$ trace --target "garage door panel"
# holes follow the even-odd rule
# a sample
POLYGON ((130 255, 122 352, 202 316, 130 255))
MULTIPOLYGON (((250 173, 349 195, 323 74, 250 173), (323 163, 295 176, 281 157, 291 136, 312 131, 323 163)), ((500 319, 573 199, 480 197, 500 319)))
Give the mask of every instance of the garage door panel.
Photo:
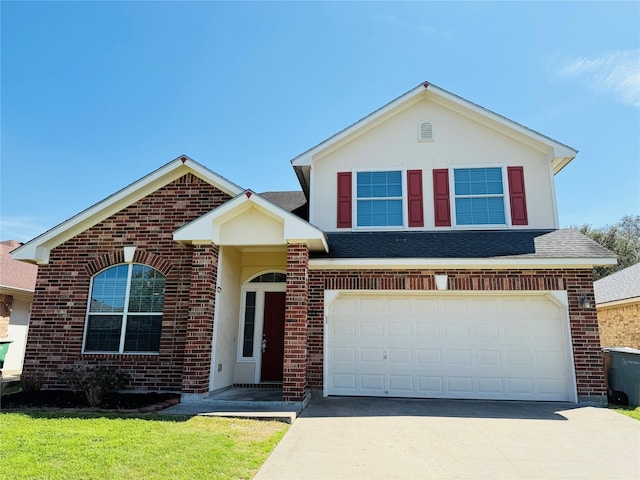
POLYGON ((364 374, 360 376, 360 383, 361 389, 365 395, 368 391, 372 395, 376 395, 380 392, 385 390, 385 376, 380 374, 364 374))
POLYGON ((389 348, 388 351, 388 360, 390 364, 396 364, 415 365, 415 362, 412 349, 404 348, 389 348))
POLYGON ((476 297, 393 294, 366 295, 340 294, 328 311, 327 361, 328 365, 326 374, 328 394, 452 398, 571 400, 570 387, 572 380, 569 334, 559 307, 544 296, 511 296, 489 295, 476 297))
POLYGON ((384 334, 384 328, 382 320, 369 320, 367 321, 363 321, 360 325, 360 334, 363 336, 382 337, 384 334))
POLYGON ((466 394, 473 394, 473 389, 474 381, 472 377, 454 377, 453 376, 445 378, 448 393, 449 392, 451 393, 466 394))
POLYGON ((424 337, 428 339, 434 339, 440 337, 440 324, 435 322, 427 321, 422 321, 416 324, 416 337, 424 337))
POLYGON ((380 347, 376 347, 374 348, 363 348, 359 349, 359 357, 361 362, 365 364, 369 364, 374 363, 381 364, 385 361, 384 354, 384 348, 380 347))

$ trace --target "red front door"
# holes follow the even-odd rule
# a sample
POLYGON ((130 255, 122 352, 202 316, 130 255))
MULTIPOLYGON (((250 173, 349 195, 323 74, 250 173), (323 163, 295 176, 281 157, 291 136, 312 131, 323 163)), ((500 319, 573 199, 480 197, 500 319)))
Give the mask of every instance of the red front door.
POLYGON ((262 355, 261 378, 261 382, 280 382, 283 378, 284 335, 285 300, 286 296, 285 292, 265 292, 263 336, 262 343, 263 350, 262 355))

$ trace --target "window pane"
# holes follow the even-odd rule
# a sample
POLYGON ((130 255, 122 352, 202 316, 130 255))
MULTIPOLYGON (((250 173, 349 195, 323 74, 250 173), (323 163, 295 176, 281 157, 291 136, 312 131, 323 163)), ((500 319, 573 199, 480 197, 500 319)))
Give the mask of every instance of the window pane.
POLYGON ((246 292, 244 327, 243 348, 242 356, 246 358, 253 357, 254 341, 255 315, 256 292, 246 292))
POLYGON ((491 168, 454 169, 454 185, 455 195, 476 195, 503 194, 502 173, 502 169, 498 167, 491 168))
POLYGON ((250 283, 286 283, 286 275, 282 273, 274 272, 266 273, 252 279, 250 283))
POLYGON ((94 277, 91 297, 90 312, 123 312, 125 299, 128 270, 128 265, 119 265, 108 269, 99 274, 94 277))
POLYGON ((143 265, 135 264, 133 266, 129 302, 129 312, 156 312, 161 313, 163 310, 163 304, 166 279, 160 272, 150 267, 143 265))
POLYGON ((86 339, 85 344, 85 351, 106 352, 118 352, 119 348, 122 320, 122 316, 118 315, 90 315, 88 322, 86 339))
POLYGON ((402 197, 402 177, 400 171, 384 171, 380 172, 357 172, 357 198, 373 198, 398 197, 402 197))
POLYGON ((162 316, 158 315, 128 315, 125 337, 124 352, 158 352, 160 343, 162 316))
POLYGON ((402 200, 360 200, 356 203, 358 208, 357 215, 357 222, 358 226, 402 226, 403 222, 402 207, 402 200))
POLYGON ((455 200, 456 212, 456 224, 461 225, 505 224, 504 202, 502 197, 481 197, 479 198, 458 198, 455 200))

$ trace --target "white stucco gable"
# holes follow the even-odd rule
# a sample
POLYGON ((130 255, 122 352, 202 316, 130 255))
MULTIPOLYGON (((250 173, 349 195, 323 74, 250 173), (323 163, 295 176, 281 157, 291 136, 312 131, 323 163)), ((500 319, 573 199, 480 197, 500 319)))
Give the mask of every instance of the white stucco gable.
POLYGON ((12 252, 13 259, 40 264, 48 264, 51 250, 77 235, 99 223, 112 215, 183 176, 190 173, 231 196, 235 196, 245 190, 186 156, 182 155, 126 187, 32 240, 12 252))
POLYGON ((324 156, 421 101, 427 100, 488 127, 531 147, 548 152, 548 155, 553 173, 556 174, 577 156, 578 151, 551 138, 537 132, 494 112, 427 82, 423 83, 390 102, 377 110, 291 160, 294 168, 304 191, 309 195, 311 189, 310 173, 313 163, 319 160, 324 156))
POLYGON ((321 251, 328 251, 328 245, 324 232, 316 227, 287 211, 277 206, 251 191, 247 190, 226 203, 175 231, 173 236, 174 240, 183 243, 207 243, 212 242, 220 246, 264 246, 285 245, 289 243, 307 243, 310 250, 321 251))

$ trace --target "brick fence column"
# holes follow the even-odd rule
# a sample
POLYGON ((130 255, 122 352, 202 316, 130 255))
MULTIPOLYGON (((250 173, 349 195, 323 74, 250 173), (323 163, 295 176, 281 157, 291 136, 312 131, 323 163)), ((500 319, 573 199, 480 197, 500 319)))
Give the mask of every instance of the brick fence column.
POLYGON ((283 401, 299 401, 304 399, 306 387, 307 339, 308 268, 309 256, 309 250, 307 244, 288 244, 287 249, 287 267, 284 348, 283 375, 283 401))
POLYGON ((215 304, 215 293, 219 250, 216 245, 193 245, 191 276, 189 294, 189 311, 186 330, 182 379, 182 393, 206 393, 209 389, 213 332, 213 323, 215 304))

